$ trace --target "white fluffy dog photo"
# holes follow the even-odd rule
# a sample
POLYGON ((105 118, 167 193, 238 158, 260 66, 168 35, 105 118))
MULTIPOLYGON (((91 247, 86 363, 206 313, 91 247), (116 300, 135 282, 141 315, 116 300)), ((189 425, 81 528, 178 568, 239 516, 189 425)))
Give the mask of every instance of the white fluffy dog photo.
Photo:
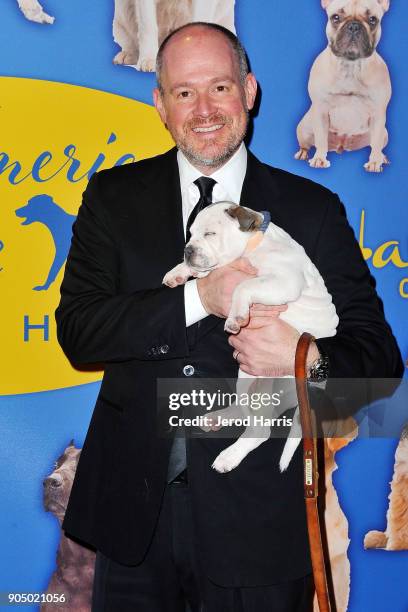
POLYGON ((113 34, 115 42, 121 47, 121 51, 117 53, 113 60, 115 64, 132 66, 141 71, 154 71, 157 52, 161 41, 174 29, 192 21, 201 21, 217 23, 227 28, 235 33, 234 20, 234 8, 235 0, 115 0, 115 11, 113 25, 113 34))

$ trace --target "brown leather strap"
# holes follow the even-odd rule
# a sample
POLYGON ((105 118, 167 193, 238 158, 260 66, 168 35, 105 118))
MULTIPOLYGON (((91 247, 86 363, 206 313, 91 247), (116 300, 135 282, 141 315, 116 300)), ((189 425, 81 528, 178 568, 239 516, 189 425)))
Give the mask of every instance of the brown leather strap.
POLYGON ((295 358, 295 374, 303 441, 304 473, 304 491, 306 508, 308 532, 313 572, 317 598, 320 612, 331 612, 321 535, 317 503, 318 491, 318 476, 317 449, 315 429, 311 412, 307 387, 307 377, 306 364, 308 351, 311 343, 314 339, 311 334, 304 332, 298 342, 295 358))

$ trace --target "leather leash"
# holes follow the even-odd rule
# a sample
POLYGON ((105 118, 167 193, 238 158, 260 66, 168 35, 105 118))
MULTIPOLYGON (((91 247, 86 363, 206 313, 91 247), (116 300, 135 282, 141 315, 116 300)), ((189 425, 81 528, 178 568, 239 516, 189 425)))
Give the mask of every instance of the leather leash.
POLYGON ((318 494, 318 471, 316 434, 313 426, 307 386, 306 358, 311 343, 314 339, 312 335, 305 332, 301 336, 298 342, 295 358, 295 373, 296 385, 302 431, 304 467, 304 491, 307 519, 308 534, 315 587, 320 612, 331 612, 331 608, 328 590, 327 581, 317 502, 318 494))

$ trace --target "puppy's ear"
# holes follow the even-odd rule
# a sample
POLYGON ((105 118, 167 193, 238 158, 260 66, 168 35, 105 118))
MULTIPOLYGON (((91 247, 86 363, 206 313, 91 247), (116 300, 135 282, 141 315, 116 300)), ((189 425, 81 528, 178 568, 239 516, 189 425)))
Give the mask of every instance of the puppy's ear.
POLYGON ((226 214, 227 214, 232 218, 238 220, 239 224, 239 229, 242 231, 257 231, 262 224, 262 215, 252 210, 246 208, 242 206, 234 205, 225 210, 226 214))
POLYGON ((321 2, 322 8, 326 10, 329 5, 333 0, 321 0, 321 2))
POLYGON ((380 5, 384 11, 385 12, 387 12, 389 9, 390 4, 390 0, 377 0, 380 5))

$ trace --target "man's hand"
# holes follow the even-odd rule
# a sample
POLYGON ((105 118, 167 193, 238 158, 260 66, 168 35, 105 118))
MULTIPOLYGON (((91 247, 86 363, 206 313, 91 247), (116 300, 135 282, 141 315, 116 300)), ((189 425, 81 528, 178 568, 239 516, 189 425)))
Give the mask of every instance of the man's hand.
MULTIPOLYGON (((276 316, 254 317, 246 327, 241 329, 237 335, 230 335, 229 342, 237 354, 237 360, 243 371, 254 376, 273 377, 294 375, 294 365, 297 343, 300 335, 297 330, 276 316)), ((309 352, 307 362, 308 368, 320 356, 316 345, 312 343, 309 352)))
POLYGON ((239 258, 230 264, 219 268, 213 271, 207 276, 198 280, 197 283, 198 292, 203 306, 208 313, 223 318, 227 318, 231 305, 232 294, 236 286, 242 282, 257 275, 257 269, 253 267, 247 259, 243 258, 239 258))
MULTIPOLYGON (((297 343, 300 335, 295 329, 285 322, 279 319, 279 315, 287 309, 287 305, 275 306, 268 306, 260 304, 253 304, 250 309, 250 323, 237 334, 229 336, 229 342, 239 355, 237 360, 244 371, 255 376, 277 376, 294 375, 294 360, 297 343)), ((226 319, 230 310, 232 294, 236 286, 245 280, 256 276, 257 271, 246 258, 239 258, 230 264, 215 270, 205 277, 198 280, 197 285, 201 301, 207 313, 226 319)), ((310 349, 307 362, 308 366, 320 356, 314 342, 310 349)))
MULTIPOLYGON (((208 314, 212 314, 222 318, 227 318, 230 310, 233 291, 238 284, 250 278, 256 277, 257 271, 246 258, 240 258, 229 264, 217 269, 204 278, 198 279, 197 286, 200 298, 203 305, 208 314)), ((271 317, 276 317, 288 307, 286 305, 278 306, 267 306, 259 304, 253 304, 250 309, 250 315, 253 326, 256 326, 255 319, 259 319, 258 325, 266 325, 261 320, 271 317)))

